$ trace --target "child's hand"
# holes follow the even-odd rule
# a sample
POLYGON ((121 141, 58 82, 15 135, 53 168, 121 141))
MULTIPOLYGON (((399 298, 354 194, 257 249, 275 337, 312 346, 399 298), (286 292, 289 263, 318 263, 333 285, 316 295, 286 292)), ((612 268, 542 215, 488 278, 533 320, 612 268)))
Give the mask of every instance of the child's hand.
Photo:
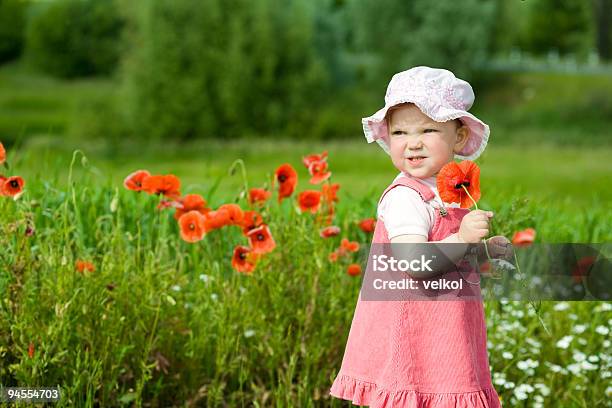
POLYGON ((474 210, 465 215, 462 220, 458 233, 458 238, 465 243, 478 243, 489 234, 489 220, 493 215, 492 211, 474 210))
MULTIPOLYGON (((506 237, 502 236, 495 236, 486 240, 487 248, 490 256, 493 258, 503 259, 509 261, 513 258, 513 248, 510 241, 506 237)), ((484 251, 484 248, 481 249, 484 251)), ((484 255, 486 256, 486 252, 484 255)))

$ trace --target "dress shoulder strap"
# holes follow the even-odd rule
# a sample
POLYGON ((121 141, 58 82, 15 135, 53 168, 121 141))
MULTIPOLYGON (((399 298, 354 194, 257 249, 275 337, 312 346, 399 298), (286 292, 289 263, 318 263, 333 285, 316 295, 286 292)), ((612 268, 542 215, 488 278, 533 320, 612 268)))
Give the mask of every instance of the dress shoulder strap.
POLYGON ((401 185, 411 188, 417 192, 420 196, 423 201, 427 202, 433 199, 435 195, 429 186, 415 178, 403 176, 396 180, 389 186, 385 190, 382 194, 378 202, 379 205, 383 198, 391 189, 401 185))

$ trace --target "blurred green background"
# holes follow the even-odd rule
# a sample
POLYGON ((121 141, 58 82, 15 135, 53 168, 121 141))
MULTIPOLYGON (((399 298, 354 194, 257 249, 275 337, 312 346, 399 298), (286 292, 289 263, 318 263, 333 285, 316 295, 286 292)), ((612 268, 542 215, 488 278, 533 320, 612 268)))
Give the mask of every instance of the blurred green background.
MULTIPOLYGON (((48 1, 0 0, 0 140, 13 151, 11 164, 31 180, 50 175, 65 179, 72 151, 82 149, 101 178, 117 184, 135 168, 177 173, 187 183, 209 185, 238 157, 246 160, 250 182, 262 184, 275 166, 286 160, 297 166, 303 154, 328 149, 335 181, 343 183, 342 195, 374 198, 397 172, 379 148, 365 143, 359 119, 376 111, 381 105, 391 74, 421 64, 450 69, 473 85, 477 98, 471 110, 491 126, 491 141, 481 160, 483 180, 514 195, 517 191, 544 201, 561 197, 585 209, 594 202, 607 209, 612 194, 606 186, 610 173, 612 106, 612 0, 544 0, 534 1, 468 0, 460 2, 334 0, 260 1, 183 0, 169 1, 60 0, 48 1)), ((241 182, 236 179, 222 183, 220 195, 235 194, 241 182)))
MULTIPOLYGON (((374 198, 396 173, 378 146, 365 144, 360 119, 380 109, 389 78, 396 72, 420 64, 450 69, 473 85, 477 97, 471 111, 491 126, 490 144, 479 162, 483 167, 483 181, 542 200, 561 197, 583 207, 597 200, 598 206, 608 207, 612 193, 605 186, 611 170, 612 102, 612 0, 545 0, 533 1, 469 0, 458 2, 334 0, 260 1, 183 0, 169 1, 60 0, 48 1, 0 0, 0 140, 14 151, 11 162, 29 180, 52 174, 65 181, 72 150, 82 149, 98 174, 116 185, 134 168, 176 173, 187 183, 209 186, 238 158, 245 159, 251 182, 263 184, 275 166, 286 160, 296 165, 305 153, 328 149, 335 180, 343 183, 342 195, 374 198)), ((228 179, 220 188, 221 197, 236 193, 241 180, 228 179)))
POLYGON ((458 2, 333 0, 259 1, 184 0, 168 1, 59 0, 49 1, 2 0, 0 6, 0 130, 4 144, 27 143, 39 138, 50 144, 71 145, 98 142, 110 153, 119 155, 125 142, 152 142, 241 139, 259 137, 311 140, 347 139, 362 142, 360 118, 380 108, 388 81, 393 73, 420 64, 446 68, 472 83, 478 97, 472 110, 492 126, 492 145, 544 141, 559 145, 609 145, 609 122, 612 117, 611 23, 612 7, 609 0, 550 0, 528 1, 469 0, 458 2))

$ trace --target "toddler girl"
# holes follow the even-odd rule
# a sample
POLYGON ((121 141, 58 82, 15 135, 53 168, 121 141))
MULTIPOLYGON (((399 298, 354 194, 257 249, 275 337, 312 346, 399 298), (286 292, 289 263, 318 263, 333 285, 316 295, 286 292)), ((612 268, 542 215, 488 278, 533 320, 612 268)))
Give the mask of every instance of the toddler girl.
MULTIPOLYGON (((363 301, 363 292, 356 307, 341 368, 331 388, 330 395, 350 400, 355 404, 376 407, 496 408, 502 406, 492 383, 488 362, 486 332, 482 300, 472 301, 363 301)), ((387 89, 384 108, 362 121, 367 142, 376 141, 390 156, 393 164, 401 172, 384 191, 378 202, 376 226, 372 243, 402 243, 439 242, 477 244, 488 235, 491 211, 460 209, 459 204, 443 205, 436 188, 436 176, 440 169, 455 158, 474 160, 481 154, 487 144, 489 127, 467 111, 473 104, 474 94, 470 84, 457 78, 448 70, 419 66, 394 75, 387 89)), ((508 258, 509 241, 503 237, 494 237, 486 241, 490 256, 508 258)), ((462 253, 453 257, 458 259, 465 253, 466 245, 455 245, 462 253)))

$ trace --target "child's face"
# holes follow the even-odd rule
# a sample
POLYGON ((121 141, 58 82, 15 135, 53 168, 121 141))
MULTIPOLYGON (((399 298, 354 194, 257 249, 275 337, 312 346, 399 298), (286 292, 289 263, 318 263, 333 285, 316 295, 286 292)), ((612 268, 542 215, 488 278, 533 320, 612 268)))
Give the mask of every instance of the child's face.
POLYGON ((444 165, 453 160, 454 154, 462 149, 469 137, 469 129, 465 126, 458 128, 454 121, 442 122, 437 122, 422 113, 416 105, 410 104, 398 107, 391 112, 389 119, 389 142, 392 161, 396 168, 416 178, 424 178, 435 176, 444 165))

